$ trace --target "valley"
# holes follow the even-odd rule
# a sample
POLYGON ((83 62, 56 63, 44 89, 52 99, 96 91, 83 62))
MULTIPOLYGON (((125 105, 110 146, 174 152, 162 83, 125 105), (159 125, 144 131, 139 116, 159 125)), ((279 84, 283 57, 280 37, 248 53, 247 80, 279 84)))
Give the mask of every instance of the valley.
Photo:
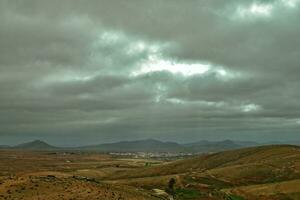
POLYGON ((138 158, 122 157, 122 155, 115 156, 108 153, 72 151, 41 151, 10 149, 1 149, 0 154, 0 199, 8 200, 55 199, 91 199, 107 199, 126 200, 143 199, 147 200, 164 199, 177 199, 187 200, 192 199, 223 200, 253 200, 258 199, 267 200, 272 199, 277 200, 300 200, 300 147, 289 145, 269 145, 267 146, 252 147, 200 155, 194 155, 190 157, 173 160, 166 159, 138 158), (168 189, 171 178, 176 181, 171 193, 168 189))

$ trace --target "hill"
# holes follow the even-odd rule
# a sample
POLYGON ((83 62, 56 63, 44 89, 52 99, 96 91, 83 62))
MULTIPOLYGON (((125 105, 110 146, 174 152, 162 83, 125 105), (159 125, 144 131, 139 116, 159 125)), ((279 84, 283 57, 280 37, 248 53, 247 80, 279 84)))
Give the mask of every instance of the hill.
POLYGON ((0 145, 0 149, 7 149, 11 147, 7 145, 0 145))
POLYGON ((38 140, 21 144, 16 146, 11 147, 7 146, 0 146, 1 149, 8 148, 16 149, 39 150, 67 150, 88 151, 111 152, 159 152, 178 153, 182 152, 189 153, 202 153, 217 152, 253 146, 258 146, 259 144, 254 142, 226 140, 222 141, 209 141, 203 140, 198 142, 185 144, 181 144, 174 142, 163 142, 158 140, 152 139, 145 139, 147 140, 123 141, 112 143, 107 143, 95 145, 77 147, 75 148, 60 148, 50 145, 44 141, 38 140))
POLYGON ((77 148, 80 150, 85 150, 107 152, 164 152, 177 153, 181 152, 200 153, 216 152, 235 149, 252 146, 256 146, 260 144, 254 142, 238 141, 225 140, 223 141, 215 141, 215 142, 203 140, 198 142, 185 144, 181 144, 174 142, 163 142, 158 140, 150 139, 145 140, 127 141, 122 141, 114 143, 109 143, 89 146, 81 147, 77 148))
POLYGON ((163 188, 170 178, 175 178, 177 183, 179 197, 184 192, 187 196, 180 199, 200 199, 201 195, 205 199, 264 199, 298 199, 300 196, 300 187, 294 187, 290 188, 294 183, 299 183, 300 177, 300 147, 289 145, 272 145, 270 146, 264 146, 247 148, 222 152, 199 156, 193 158, 180 160, 156 166, 111 174, 107 175, 107 179, 124 184, 128 184, 136 187, 151 188, 163 188), (196 198, 189 198, 189 194, 195 194, 196 198))
MULTIPOLYGON (((299 200, 300 194, 300 147, 289 145, 271 145, 267 146, 253 147, 195 156, 191 158, 171 161, 148 159, 135 159, 124 157, 117 157, 97 152, 68 152, 21 151, 12 149, 0 151, 0 199, 99 199, 99 197, 106 199, 172 199, 162 195, 172 177, 175 181, 174 191, 176 199, 185 200, 200 199, 219 200, 299 200)), ((45 144, 40 141, 35 141, 34 144, 45 144)))
POLYGON ((205 152, 215 152, 227 150, 236 149, 244 147, 253 146, 257 145, 256 143, 244 142, 236 142, 231 140, 217 141, 209 141, 203 140, 201 141, 193 143, 185 144, 183 145, 189 149, 189 151, 196 152, 200 152, 198 153, 205 152))
POLYGON ((92 150, 106 152, 184 152, 188 150, 183 146, 177 143, 173 142, 164 142, 157 140, 152 139, 148 139, 146 140, 126 141, 124 141, 113 143, 100 144, 100 145, 87 146, 79 148, 79 149, 84 150, 92 150))
MULTIPOLYGON (((289 170, 289 166, 300 167, 300 146, 284 145, 273 145, 269 146, 254 147, 228 151, 205 155, 199 156, 193 158, 176 161, 160 166, 156 166, 141 170, 132 171, 130 174, 126 173, 115 174, 113 179, 124 178, 152 177, 158 175, 169 175, 194 172, 192 173, 201 173, 209 170, 212 175, 226 179, 230 179, 241 182, 244 180, 240 178, 249 178, 253 175, 257 176, 255 182, 268 182, 269 179, 273 179, 278 176, 273 176, 280 170, 284 180, 300 176, 300 171, 289 170), (262 174, 266 171, 266 175, 262 174)), ((277 178, 281 180, 280 177, 277 178)))
POLYGON ((47 143, 43 141, 39 140, 35 140, 30 142, 20 144, 13 147, 15 149, 32 150, 54 150, 59 148, 51 145, 50 145, 47 143))
POLYGON ((70 148, 60 148, 50 145, 44 141, 38 140, 26 143, 11 147, 3 145, 0 145, 0 149, 10 148, 15 149, 41 150, 66 150, 87 151, 110 152, 150 152, 155 153, 159 152, 178 153, 184 152, 187 153, 193 153, 197 154, 202 153, 211 153, 244 148, 247 147, 253 147, 263 145, 255 142, 247 141, 236 141, 230 140, 216 141, 212 141, 202 140, 197 142, 184 144, 180 144, 175 142, 163 142, 158 140, 152 139, 145 139, 147 140, 123 141, 112 143, 108 143, 70 148))

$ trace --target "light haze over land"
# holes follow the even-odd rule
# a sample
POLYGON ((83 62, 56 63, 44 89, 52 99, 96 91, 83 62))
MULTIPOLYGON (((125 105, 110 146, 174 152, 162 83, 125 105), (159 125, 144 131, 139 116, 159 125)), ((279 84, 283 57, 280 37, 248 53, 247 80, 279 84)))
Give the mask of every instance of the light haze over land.
POLYGON ((36 139, 40 139, 59 146, 73 146, 129 140, 152 138, 183 143, 205 139, 210 140, 223 140, 227 139, 263 142, 272 141, 288 141, 299 140, 300 120, 300 60, 300 2, 296 0, 266 0, 254 1, 228 0, 224 1, 214 0, 192 1, 170 0, 139 0, 117 1, 106 0, 72 1, 34 1, 30 0, 22 1, 0 0, 0 144, 11 145, 36 139))

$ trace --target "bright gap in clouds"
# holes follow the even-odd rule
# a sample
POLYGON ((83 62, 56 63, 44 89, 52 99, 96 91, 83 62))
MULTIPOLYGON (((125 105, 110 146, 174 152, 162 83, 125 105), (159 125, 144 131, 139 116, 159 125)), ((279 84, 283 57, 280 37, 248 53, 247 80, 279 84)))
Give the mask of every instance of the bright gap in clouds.
POLYGON ((252 14, 258 15, 269 16, 271 15, 271 13, 273 6, 269 5, 254 4, 252 5, 251 6, 249 10, 252 14))
MULTIPOLYGON (((120 51, 129 59, 132 57, 136 58, 137 55, 141 55, 141 59, 135 62, 135 63, 132 67, 131 76, 137 76, 153 72, 160 72, 165 71, 169 72, 173 74, 178 74, 184 76, 190 76, 208 73, 209 72, 213 72, 217 74, 218 78, 227 79, 237 75, 223 69, 223 68, 218 66, 214 66, 209 63, 201 62, 202 61, 197 62, 183 61, 170 58, 162 56, 165 50, 174 44, 170 43, 166 43, 160 44, 156 42, 151 42, 139 39, 133 37, 129 37, 125 34, 119 32, 109 31, 99 34, 98 41, 94 43, 93 50, 96 52, 98 48, 110 46, 112 43, 117 44, 124 50, 120 51)), ((91 57, 97 61, 98 57, 96 53, 91 57)), ((99 58, 103 59, 100 55, 99 58)))
POLYGON ((264 18, 268 18, 272 17, 273 12, 277 9, 290 8, 295 8, 297 7, 300 0, 282 0, 271 3, 261 3, 255 2, 249 5, 245 6, 238 6, 237 10, 235 14, 234 18, 241 19, 247 19, 264 18))
POLYGON ((259 110, 262 108, 258 105, 254 104, 248 104, 243 106, 242 107, 242 111, 245 112, 254 112, 259 110))
POLYGON ((289 8, 293 8, 297 7, 297 5, 299 2, 299 0, 281 0, 282 3, 286 6, 291 7, 289 8))
POLYGON ((143 74, 152 73, 150 72, 166 71, 170 72, 174 74, 181 74, 185 76, 189 76, 197 74, 203 74, 210 70, 210 65, 208 64, 193 63, 177 62, 167 59, 162 59, 159 57, 154 55, 150 55, 148 60, 142 63, 140 69, 132 73, 133 76, 137 76, 143 74))
POLYGON ((270 17, 273 9, 273 6, 269 4, 262 4, 254 3, 248 7, 239 7, 237 12, 238 12, 239 17, 245 18, 250 17, 270 17))

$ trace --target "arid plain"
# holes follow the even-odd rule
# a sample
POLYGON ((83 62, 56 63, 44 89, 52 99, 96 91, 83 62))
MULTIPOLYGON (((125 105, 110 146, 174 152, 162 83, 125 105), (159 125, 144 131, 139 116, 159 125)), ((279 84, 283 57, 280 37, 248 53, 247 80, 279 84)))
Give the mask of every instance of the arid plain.
POLYGON ((175 178, 174 199, 209 199, 213 200, 224 199, 243 200, 249 199, 278 200, 296 200, 300 199, 300 147, 288 145, 275 145, 269 146, 254 147, 196 156, 189 158, 168 161, 125 157, 93 152, 69 152, 59 151, 55 152, 49 151, 40 152, 34 151, 0 150, 0 200, 29 200, 64 199, 68 200, 101 199, 131 200, 154 199, 173 199, 172 195, 165 192, 170 179, 175 178))

